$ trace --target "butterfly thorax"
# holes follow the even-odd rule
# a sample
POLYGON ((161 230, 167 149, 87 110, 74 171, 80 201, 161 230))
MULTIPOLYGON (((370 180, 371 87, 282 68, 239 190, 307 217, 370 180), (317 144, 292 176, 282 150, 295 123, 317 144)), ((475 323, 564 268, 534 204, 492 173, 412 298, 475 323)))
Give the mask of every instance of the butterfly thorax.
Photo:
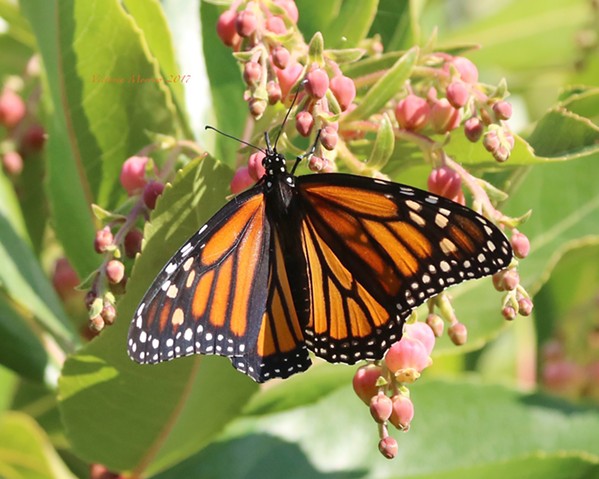
POLYGON ((269 198, 267 202, 271 210, 271 217, 281 221, 289 215, 289 209, 295 194, 295 176, 288 172, 286 166, 286 158, 274 150, 268 151, 262 163, 265 169, 265 174, 263 178, 265 195, 269 198))

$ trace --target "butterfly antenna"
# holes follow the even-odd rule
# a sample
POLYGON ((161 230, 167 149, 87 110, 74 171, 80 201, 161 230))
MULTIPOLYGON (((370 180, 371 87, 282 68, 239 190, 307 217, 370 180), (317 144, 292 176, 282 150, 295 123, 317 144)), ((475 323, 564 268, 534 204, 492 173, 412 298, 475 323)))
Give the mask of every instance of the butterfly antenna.
MULTIPOLYGON (((224 132, 214 127, 208 125, 204 127, 207 130, 212 130, 224 136, 237 141, 243 144, 259 151, 260 151, 266 155, 268 153, 261 148, 243 140, 231 135, 224 132)), ((267 140, 267 144, 268 146, 268 142, 267 140)))
POLYGON ((320 128, 317 132, 315 139, 310 149, 305 153, 301 155, 296 158, 296 161, 291 170, 291 174, 294 174, 297 167, 302 159, 308 158, 312 156, 314 153, 320 137, 321 135, 321 130, 320 128))
POLYGON ((286 113, 274 143, 273 151, 276 151, 277 144, 280 137, 283 131, 290 114, 294 106, 299 95, 301 84, 299 85, 297 89, 293 98, 290 106, 286 113))

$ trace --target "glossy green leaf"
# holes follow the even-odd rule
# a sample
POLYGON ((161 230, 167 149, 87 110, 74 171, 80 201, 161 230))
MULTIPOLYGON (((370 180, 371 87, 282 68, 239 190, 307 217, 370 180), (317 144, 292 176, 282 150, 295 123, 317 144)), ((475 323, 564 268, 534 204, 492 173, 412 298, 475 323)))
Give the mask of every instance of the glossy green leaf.
POLYGON ((326 34, 325 43, 326 47, 341 48, 356 47, 360 41, 366 37, 369 31, 377 11, 378 0, 344 0, 340 6, 340 8, 332 22, 326 28, 324 34, 326 34))
MULTIPOLYGON (((0 293, 0 364, 31 380, 41 382, 46 379, 53 380, 58 376, 58 366, 48 364, 48 355, 38 336, 34 333, 23 314, 19 313, 11 303, 9 298, 0 293)), ((33 322, 31 317, 28 322, 33 322)))
MULTIPOLYGON (((244 86, 241 77, 240 68, 231 53, 230 48, 224 46, 216 34, 215 27, 219 14, 224 10, 203 0, 200 9, 202 28, 203 51, 211 90, 211 104, 214 117, 214 122, 210 124, 232 135, 241 137, 248 117, 248 105, 243 99, 244 86)), ((216 147, 213 151, 216 156, 231 167, 235 166, 235 161, 239 144, 228 139, 216 137, 214 140, 216 147)))
POLYGON ((4 479, 75 479, 75 477, 66 466, 50 442, 44 431, 27 415, 15 412, 6 412, 0 416, 0 476, 4 479))
POLYGON ((599 127, 586 118, 567 110, 562 107, 550 111, 541 119, 528 139, 537 155, 560 159, 565 159, 589 156, 599 157, 599 127))
POLYGON ((56 113, 50 126, 48 188, 56 229, 70 259, 81 277, 86 277, 95 267, 98 260, 89 253, 95 227, 89 206, 93 202, 110 207, 125 196, 119 182, 120 168, 124 160, 150 142, 149 132, 172 134, 177 130, 177 119, 169 88, 155 80, 161 78, 157 62, 148 50, 141 32, 116 0, 81 2, 72 0, 65 2, 48 1, 41 3, 24 0, 22 6, 33 26, 47 71, 49 88, 56 113), (98 49, 97 39, 103 37, 103 48, 98 49), (147 81, 139 84, 139 78, 147 81))
POLYGON ((398 91, 398 86, 403 84, 410 74, 418 55, 418 49, 414 48, 402 55, 386 73, 371 87, 360 101, 359 105, 350 113, 346 117, 347 121, 358 119, 368 118, 372 114, 379 111, 398 91))
POLYGON ((196 356, 154 366, 142 366, 130 360, 126 353, 126 338, 130 321, 141 297, 164 263, 224 202, 228 191, 229 170, 207 157, 192 162, 178 174, 172 187, 167 187, 145 229, 145 244, 127 286, 127 293, 118 306, 119 315, 116 324, 66 362, 60 384, 61 411, 71 444, 77 453, 86 460, 103 463, 113 470, 127 470, 146 476, 175 464, 208 444, 228 421, 234 418, 257 387, 250 379, 235 371, 227 358, 196 356))
POLYGON ((0 174, 0 228, 0 283, 10 298, 24 310, 32 313, 48 332, 54 335, 57 340, 64 346, 68 348, 73 338, 73 331, 70 323, 64 312, 55 292, 41 268, 32 250, 18 203, 13 190, 3 173, 0 174))
MULTIPOLYGON (((525 394, 500 386, 484 385, 474 381, 448 381, 425 379, 426 371, 424 377, 411 388, 411 397, 415 404, 415 417, 408 433, 389 432, 399 441, 398 457, 391 461, 384 459, 378 451, 377 429, 366 406, 356 397, 349 385, 322 394, 319 401, 281 412, 237 419, 219 440, 184 463, 156 477, 227 477, 231 479, 258 477, 267 479, 280 477, 355 478, 367 477, 388 478, 474 478, 503 476, 483 474, 496 468, 503 472, 512 472, 506 477, 543 477, 549 479, 564 477, 562 472, 551 473, 550 464, 575 465, 574 476, 582 479, 587 471, 596 471, 599 460, 599 409, 590 407, 578 407, 538 394, 525 394), (527 472, 525 476, 517 474, 519 465, 527 472)), ((292 396, 300 391, 286 382, 275 387, 281 389, 281 396, 292 396)))

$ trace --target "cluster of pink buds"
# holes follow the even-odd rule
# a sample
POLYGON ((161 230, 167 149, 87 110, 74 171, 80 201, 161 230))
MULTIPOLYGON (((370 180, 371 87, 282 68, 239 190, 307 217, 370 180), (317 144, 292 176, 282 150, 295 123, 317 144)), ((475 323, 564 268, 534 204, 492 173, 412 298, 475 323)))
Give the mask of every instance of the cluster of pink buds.
POLYGON ((543 347, 541 353, 541 382, 546 389, 557 395, 573 400, 578 400, 584 398, 589 398, 595 401, 599 400, 599 333, 594 329, 586 332, 586 341, 580 341, 580 337, 576 337, 576 345, 568 345, 567 338, 553 339, 547 342, 543 347))
POLYGON ((141 247, 143 235, 140 229, 136 227, 136 222, 139 215, 145 215, 155 208, 157 200, 164 190, 164 184, 156 178, 156 171, 152 160, 145 155, 129 157, 123 164, 120 175, 121 184, 129 196, 137 198, 137 202, 127 217, 113 215, 107 212, 102 212, 101 216, 109 219, 108 224, 97 231, 94 241, 94 248, 97 253, 103 255, 103 261, 94 277, 91 288, 86 297, 86 304, 89 311, 90 325, 91 331, 99 332, 107 325, 112 325, 116 317, 115 302, 115 295, 124 293, 127 280, 125 265, 122 261, 123 257, 133 258, 141 251, 141 247))
POLYGON ((478 83, 478 71, 475 65, 465 57, 456 57, 446 54, 437 53, 432 56, 431 61, 437 65, 434 85, 424 82, 424 90, 419 92, 411 91, 396 104, 395 116, 400 128, 415 132, 445 134, 457 129, 463 122, 465 135, 471 142, 476 142, 483 138, 483 147, 492 154, 496 161, 503 162, 507 160, 515 144, 514 137, 506 122, 512 116, 512 106, 503 99, 508 94, 503 83, 495 88, 478 83))
POLYGON ((0 155, 4 171, 11 177, 18 177, 24 168, 24 159, 41 151, 46 141, 46 134, 44 129, 38 122, 36 118, 36 110, 39 99, 39 88, 35 87, 26 102, 19 92, 23 87, 23 79, 14 77, 8 80, 4 86, 0 88, 0 126, 6 130, 6 137, 0 144, 0 155))
POLYGON ((390 459, 396 457, 398 450, 397 442, 389 433, 388 428, 389 424, 402 431, 408 431, 414 415, 414 406, 410 398, 408 386, 417 380, 424 369, 432 364, 430 355, 435 343, 435 335, 432 329, 427 324, 420 322, 405 324, 403 337, 389 349, 383 361, 379 364, 373 363, 360 367, 356 372, 353 379, 353 387, 355 392, 364 403, 369 406, 372 417, 378 425, 379 433, 379 450, 385 457, 390 459))
MULTIPOLYGON (((282 102, 288 104, 300 85, 294 117, 294 123, 297 134, 306 138, 320 130, 319 142, 308 166, 314 171, 329 171, 334 167, 327 158, 337 145, 339 138, 339 115, 351 109, 356 93, 356 87, 353 80, 343 74, 339 64, 324 48, 322 35, 318 32, 307 45, 297 28, 298 10, 293 0, 277 0, 273 2, 244 1, 235 3, 218 18, 217 33, 224 44, 234 48, 235 56, 242 66, 243 78, 247 88, 245 95, 252 116, 257 119, 261 117, 267 106, 282 102)), ((231 185, 231 190, 236 193, 246 188, 261 177, 260 167, 256 168, 249 164, 239 168, 231 185)))
POLYGON ((220 16, 217 25, 217 33, 223 43, 233 49, 243 68, 243 77, 247 87, 245 97, 252 115, 256 119, 261 117, 268 104, 273 105, 285 98, 300 76, 303 70, 294 57, 295 44, 302 45, 301 36, 297 30, 298 10, 293 0, 275 0, 268 6, 263 2, 248 1, 236 2, 220 16))

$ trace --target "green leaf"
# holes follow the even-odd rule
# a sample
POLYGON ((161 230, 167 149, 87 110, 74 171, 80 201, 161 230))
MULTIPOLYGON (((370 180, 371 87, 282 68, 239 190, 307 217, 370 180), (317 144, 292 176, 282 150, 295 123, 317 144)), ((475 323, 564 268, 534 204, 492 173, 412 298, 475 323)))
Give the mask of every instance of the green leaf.
MULTIPOLYGON (((200 9, 202 28, 202 44, 208 77, 210 81, 212 110, 215 118, 216 127, 234 136, 241 137, 248 117, 248 107, 243 98, 244 87, 241 79, 240 68, 232 56, 230 48, 224 46, 218 37, 214 26, 222 9, 202 0, 200 9)), ((237 156, 238 144, 228 139, 215 136, 214 140, 216 147, 213 151, 216 157, 221 158, 223 162, 233 167, 237 156)))
POLYGON ((59 373, 59 368, 55 365, 48 364, 49 360, 47 353, 39 338, 33 331, 25 318, 13 306, 5 295, 0 294, 0 364, 6 366, 25 378, 40 382, 47 380, 50 384, 55 381, 59 373))
POLYGON ((137 25, 143 32, 148 47, 158 63, 164 83, 171 91, 182 127, 188 129, 186 123, 185 92, 181 78, 182 74, 176 60, 172 36, 161 6, 160 2, 156 0, 125 0, 126 9, 133 17, 137 25))
POLYGON ((66 361, 60 383, 60 408, 70 441, 77 454, 89 461, 104 463, 112 470, 131 470, 136 475, 146 476, 173 465, 199 450, 212 440, 225 424, 234 418, 257 387, 250 379, 234 370, 228 359, 219 357, 193 356, 154 366, 142 366, 130 360, 126 353, 127 330, 142 295, 165 262, 224 202, 231 173, 228 169, 207 157, 193 161, 178 174, 172 186, 167 186, 145 230, 145 243, 127 286, 127 293, 118 305, 119 316, 114 326, 104 331, 101 336, 66 361))
POLYGON ((568 159, 592 155, 599 159, 599 127, 590 120, 561 107, 559 107, 548 112, 538 123, 528 140, 538 155, 559 159, 568 159))
POLYGON ((545 281, 550 271, 567 249, 583 238, 590 240, 599 237, 596 226, 599 222, 599 184, 596 180, 599 176, 599 163, 596 158, 588 157, 574 161, 548 164, 528 171, 518 182, 518 189, 510 194, 510 199, 504 211, 508 214, 516 216, 532 208, 532 217, 519 229, 531 239, 531 253, 520 265, 520 273, 523 284, 535 293, 545 281))
POLYGON ((599 289, 599 234, 593 238, 583 238, 579 241, 571 243, 571 248, 565 251, 552 271, 548 280, 535 296, 535 314, 539 351, 541 346, 549 339, 558 337, 564 345, 567 356, 583 363, 587 361, 589 335, 593 326, 595 310, 593 306, 596 302, 596 293, 599 289))
POLYGON ((150 52, 144 35, 118 1, 78 0, 38 2, 23 0, 22 6, 33 26, 47 71, 48 81, 55 112, 50 130, 48 188, 56 229, 71 261, 81 277, 85 277, 96 267, 97 259, 91 253, 94 225, 89 205, 94 202, 111 209, 126 196, 119 182, 120 169, 124 160, 151 142, 149 131, 169 135, 181 131, 170 89, 164 84, 157 60, 150 52), (104 38, 101 50, 97 42, 99 37, 104 38))
MULTIPOLYGON (((220 439, 187 461, 157 477, 226 477, 230 479, 247 478, 307 477, 450 478, 502 477, 497 475, 476 475, 497 468, 501 471, 513 473, 505 477, 525 477, 516 472, 521 465, 527 477, 562 478, 563 472, 549 473, 551 464, 573 464, 575 477, 584 478, 584 471, 596 471, 599 457, 599 412, 597 408, 575 406, 540 394, 524 394, 502 386, 484 385, 475 381, 447 381, 426 379, 426 371, 424 377, 411 387, 411 398, 415 405, 415 417, 408 433, 389 432, 399 441, 398 457, 391 461, 384 459, 377 450, 378 434, 367 407, 355 396, 350 385, 322 392, 319 400, 294 409, 237 419, 220 439), (231 467, 231 457, 235 457, 235 468, 231 467)), ((298 386, 285 382, 272 388, 281 390, 281 397, 302 393, 298 386)))
POLYGON ((72 347, 71 341, 75 340, 75 335, 71 325, 63 310, 59 300, 32 251, 27 236, 22 236, 24 227, 20 215, 20 211, 16 212, 14 196, 0 174, 0 196, 7 200, 0 208, 0 274, 0 283, 12 300, 26 311, 30 311, 45 329, 49 332, 66 348, 72 347))
POLYGON ((75 477, 69 470, 53 447, 45 433, 29 416, 16 412, 8 412, 0 415, 0 470, 0 476, 6 479, 51 479, 55 478, 68 479, 75 479, 75 477))
POLYGON ((322 32, 325 37, 325 45, 335 48, 340 48, 357 47, 360 41, 366 37, 369 31, 377 11, 378 0, 346 0, 340 4, 340 8, 333 20, 322 32))
POLYGON ((378 111, 397 93, 399 86, 403 84, 410 75, 414 64, 418 56, 418 48, 413 48, 400 57, 395 63, 368 91, 361 100, 359 105, 350 113, 346 117, 347 121, 366 118, 378 111))

